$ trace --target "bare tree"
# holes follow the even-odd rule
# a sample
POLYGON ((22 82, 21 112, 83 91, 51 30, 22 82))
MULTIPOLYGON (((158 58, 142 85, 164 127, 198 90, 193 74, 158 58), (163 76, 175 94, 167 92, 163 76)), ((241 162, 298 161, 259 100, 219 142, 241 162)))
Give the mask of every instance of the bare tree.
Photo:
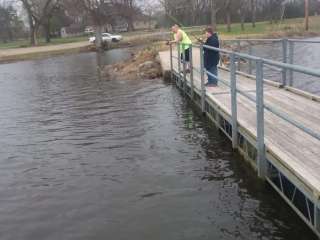
MULTIPOLYGON (((302 5, 305 0, 237 0, 234 1, 230 0, 156 0, 162 3, 165 14, 171 21, 184 23, 184 25, 199 25, 210 24, 214 25, 217 23, 225 22, 231 30, 231 21, 238 21, 242 23, 242 29, 244 29, 244 24, 247 18, 252 23, 252 27, 256 27, 256 21, 264 21, 270 19, 271 22, 280 20, 283 13, 282 3, 286 1, 286 17, 303 17, 303 7, 302 5), (290 6, 290 11, 288 11, 288 6, 290 6)), ((319 0, 307 0, 311 3, 309 7, 310 15, 320 11, 317 6, 320 5, 319 0)))
POLYGON ((12 26, 12 22, 15 20, 13 19, 14 9, 13 10, 12 6, 4 6, 0 5, 0 38, 1 38, 3 42, 12 41, 13 37, 12 26))
POLYGON ((60 2, 60 0, 18 0, 22 2, 23 6, 26 11, 28 16, 28 20, 30 31, 30 41, 31 45, 36 45, 38 44, 37 37, 39 30, 40 26, 43 25, 48 25, 49 20, 52 15, 52 13, 60 2))
POLYGON ((111 17, 115 14, 112 10, 112 0, 64 0, 64 5, 67 10, 75 14, 82 15, 88 15, 90 18, 95 28, 96 38, 95 44, 96 42, 97 49, 102 50, 102 38, 103 26, 111 22, 111 17))
POLYGON ((141 11, 137 6, 135 1, 133 0, 111 0, 113 7, 117 14, 125 20, 128 26, 128 31, 134 31, 134 22, 135 18, 139 15, 141 15, 141 11))
POLYGON ((201 0, 189 0, 190 6, 191 4, 191 9, 192 23, 193 25, 197 25, 198 23, 200 10, 201 0))

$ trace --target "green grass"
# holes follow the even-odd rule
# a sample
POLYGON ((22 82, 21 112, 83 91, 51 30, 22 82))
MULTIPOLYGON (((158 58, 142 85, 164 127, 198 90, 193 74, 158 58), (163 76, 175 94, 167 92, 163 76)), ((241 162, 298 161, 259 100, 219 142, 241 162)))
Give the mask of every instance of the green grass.
MULTIPOLYGON (((297 18, 295 19, 287 19, 282 22, 275 23, 271 24, 270 22, 257 22, 255 28, 253 28, 251 23, 245 23, 245 30, 243 31, 240 23, 233 23, 231 26, 231 32, 227 32, 227 26, 224 24, 219 24, 217 27, 217 31, 222 35, 226 37, 243 37, 249 35, 267 36, 278 35, 302 35, 307 34, 304 29, 304 18, 297 18)), ((320 16, 310 17, 310 27, 309 32, 318 33, 320 34, 320 16)), ((189 28, 185 28, 187 32, 197 35, 201 35, 204 27, 193 27, 189 28)))

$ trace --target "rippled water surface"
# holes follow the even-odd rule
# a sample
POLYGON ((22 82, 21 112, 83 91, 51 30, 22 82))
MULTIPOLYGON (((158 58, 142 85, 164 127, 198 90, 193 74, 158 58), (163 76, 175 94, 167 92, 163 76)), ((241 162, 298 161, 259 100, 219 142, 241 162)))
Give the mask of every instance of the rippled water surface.
POLYGON ((269 187, 258 184, 255 175, 239 156, 232 152, 230 142, 200 116, 173 86, 165 84, 162 80, 144 81, 98 81, 96 76, 95 55, 86 53, 41 60, 0 65, 0 240, 66 240, 77 239, 151 240, 210 239, 214 240, 249 239, 286 239, 313 240, 314 236, 292 211, 269 187))

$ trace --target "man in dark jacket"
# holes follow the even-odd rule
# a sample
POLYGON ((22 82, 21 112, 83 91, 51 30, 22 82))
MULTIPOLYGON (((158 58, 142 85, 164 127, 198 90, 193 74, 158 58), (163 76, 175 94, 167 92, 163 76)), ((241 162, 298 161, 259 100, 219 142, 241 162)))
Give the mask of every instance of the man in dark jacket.
MULTIPOLYGON (((218 80, 217 81, 218 73, 218 69, 217 65, 218 65, 220 59, 220 55, 218 51, 213 50, 205 48, 204 49, 204 66, 207 71, 208 72, 212 74, 212 75, 208 75, 208 82, 205 86, 217 86, 218 80), (216 76, 216 77, 211 76, 213 75, 216 76)), ((213 28, 209 27, 207 27, 205 31, 207 39, 205 43, 205 45, 217 48, 219 48, 219 41, 217 33, 214 32, 213 28)))

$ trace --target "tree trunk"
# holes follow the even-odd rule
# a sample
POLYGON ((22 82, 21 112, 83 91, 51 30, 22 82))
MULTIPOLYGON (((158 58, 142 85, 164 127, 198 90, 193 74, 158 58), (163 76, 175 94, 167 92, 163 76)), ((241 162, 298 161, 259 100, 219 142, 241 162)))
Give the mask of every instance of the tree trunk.
POLYGON ((96 26, 96 38, 95 42, 96 44, 97 50, 100 50, 102 47, 102 26, 96 26))
POLYGON ((49 16, 45 24, 44 25, 44 29, 45 33, 46 43, 50 43, 51 42, 50 31, 50 25, 51 27, 50 20, 50 19, 49 16))
POLYGON ((104 50, 104 47, 106 43, 103 42, 102 35, 102 31, 103 27, 101 26, 96 26, 96 39, 95 44, 96 42, 97 54, 96 52, 97 58, 97 69, 98 79, 101 80, 102 73, 103 67, 103 63, 102 58, 104 50))
MULTIPOLYGON (((244 23, 245 21, 245 17, 244 10, 243 6, 240 6, 239 10, 239 14, 241 23, 241 30, 244 31, 245 29, 244 23)), ((243 2, 240 2, 240 4, 243 4, 243 2)))
POLYGON ((8 26, 7 26, 6 30, 8 39, 10 40, 8 41, 13 41, 13 35, 12 30, 10 25, 8 26))
POLYGON ((216 6, 217 8, 216 1, 217 0, 211 0, 211 24, 214 29, 216 28, 217 20, 217 11, 216 6))
POLYGON ((241 16, 241 30, 244 31, 245 31, 244 18, 245 17, 241 16))
POLYGON ((226 9, 226 15, 227 27, 227 31, 230 32, 231 32, 231 0, 228 0, 226 4, 225 11, 226 9))
POLYGON ((30 35, 30 42, 31 46, 35 46, 36 44, 36 31, 35 26, 33 22, 32 16, 29 16, 28 19, 29 19, 30 35))
POLYGON ((257 7, 256 0, 251 0, 251 6, 252 22, 252 27, 255 28, 256 26, 256 13, 257 7))
POLYGON ((305 30, 308 31, 309 29, 309 0, 305 0, 305 30))
POLYGON ((268 7, 267 5, 268 9, 269 14, 268 14, 270 18, 269 20, 271 25, 272 23, 273 25, 273 21, 272 8, 272 0, 269 0, 268 3, 268 7))
POLYGON ((192 8, 190 13, 192 17, 192 24, 194 27, 197 23, 197 6, 195 1, 191 1, 192 8))
POLYGON ((226 14, 227 16, 227 31, 230 32, 231 32, 231 14, 229 10, 228 10, 226 14))
POLYGON ((40 22, 35 19, 34 28, 33 36, 34 40, 34 44, 36 47, 39 43, 38 38, 41 25, 40 22))
POLYGON ((127 22, 128 26, 128 30, 129 32, 134 31, 134 27, 133 22, 131 19, 128 19, 127 22))
POLYGON ((31 46, 35 46, 36 44, 35 33, 34 28, 30 28, 30 42, 31 46))
POLYGON ((23 6, 25 9, 27 13, 28 17, 28 21, 30 30, 29 29, 30 38, 30 42, 31 46, 35 46, 36 44, 36 39, 35 34, 36 36, 35 30, 36 32, 35 25, 33 19, 31 8, 28 2, 23 0, 22 0, 23 6))
POLYGON ((281 13, 280 22, 282 23, 284 20, 286 8, 286 6, 284 2, 282 5, 281 13))

